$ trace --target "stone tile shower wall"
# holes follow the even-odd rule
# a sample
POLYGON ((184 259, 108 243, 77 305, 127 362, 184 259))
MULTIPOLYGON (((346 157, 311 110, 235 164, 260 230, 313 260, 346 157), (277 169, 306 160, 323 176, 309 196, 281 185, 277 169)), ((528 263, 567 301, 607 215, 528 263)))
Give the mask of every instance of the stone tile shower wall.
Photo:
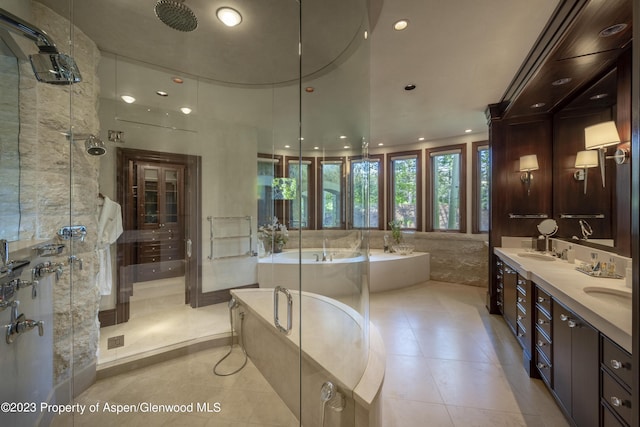
POLYGON ((84 242, 65 242, 70 250, 55 261, 66 261, 71 252, 83 261, 83 270, 66 268, 55 286, 54 303, 54 381, 58 384, 71 379, 73 375, 84 370, 95 373, 96 352, 99 340, 99 327, 97 318, 100 296, 95 281, 95 268, 97 264, 94 249, 96 240, 99 157, 86 155, 83 141, 69 143, 63 133, 72 129, 77 133, 98 135, 100 127, 97 112, 99 89, 97 70, 100 54, 94 42, 77 28, 71 28, 69 21, 39 3, 31 2, 32 12, 31 21, 55 40, 60 51, 74 57, 82 75, 83 82, 70 86, 51 85, 37 82, 28 61, 21 61, 20 96, 20 150, 21 172, 20 201, 22 214, 20 240, 55 238, 57 230, 66 225, 81 224, 87 226, 88 234, 84 242), (71 38, 73 51, 68 51, 71 38))

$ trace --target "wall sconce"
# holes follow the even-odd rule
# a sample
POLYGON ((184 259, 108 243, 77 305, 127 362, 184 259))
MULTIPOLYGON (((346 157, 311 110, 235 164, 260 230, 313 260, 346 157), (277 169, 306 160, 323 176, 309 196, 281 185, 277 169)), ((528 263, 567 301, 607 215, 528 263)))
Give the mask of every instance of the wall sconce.
POLYGON ((526 155, 520 157, 520 164, 519 168, 520 172, 525 172, 520 176, 521 181, 527 185, 527 194, 530 195, 530 190, 531 182, 533 178, 531 171, 538 170, 539 168, 537 159, 537 155, 533 154, 534 155, 526 155))
POLYGON ((587 192, 587 188, 588 168, 592 168, 598 166, 598 152, 591 150, 585 150, 577 153, 575 163, 575 167, 580 169, 574 173, 574 178, 577 180, 584 180, 584 194, 588 193, 587 192))
POLYGON ((606 152, 608 146, 619 144, 620 140, 615 123, 610 121, 593 125, 585 128, 585 148, 588 150, 598 150, 602 184, 605 188, 605 159, 614 158, 617 164, 622 164, 628 159, 629 155, 628 151, 624 149, 617 149, 614 156, 605 156, 606 152))

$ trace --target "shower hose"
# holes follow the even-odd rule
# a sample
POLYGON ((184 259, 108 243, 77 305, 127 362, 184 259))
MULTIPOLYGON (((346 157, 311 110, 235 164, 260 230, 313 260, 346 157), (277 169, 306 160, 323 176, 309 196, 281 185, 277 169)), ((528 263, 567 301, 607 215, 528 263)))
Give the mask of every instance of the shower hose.
POLYGON ((240 347, 244 355, 244 361, 241 366, 237 369, 233 371, 226 373, 221 373, 217 371, 218 366, 232 353, 234 340, 234 333, 233 310, 238 307, 238 303, 232 298, 229 302, 229 315, 231 331, 231 341, 229 350, 226 355, 219 360, 215 365, 213 369, 213 373, 218 376, 229 376, 234 374, 242 370, 247 363, 247 359, 248 359, 246 351, 244 347, 244 335, 242 331, 244 316, 244 312, 239 312, 240 320, 240 347))

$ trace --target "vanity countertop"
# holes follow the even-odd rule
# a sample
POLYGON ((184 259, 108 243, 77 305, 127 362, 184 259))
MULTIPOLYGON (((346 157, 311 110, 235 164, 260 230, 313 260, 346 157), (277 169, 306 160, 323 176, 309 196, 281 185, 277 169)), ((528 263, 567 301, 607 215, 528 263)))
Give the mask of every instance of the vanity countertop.
POLYGON ((627 304, 618 303, 609 300, 605 301, 597 296, 586 293, 584 288, 593 287, 610 289, 619 293, 629 293, 631 290, 625 286, 625 279, 619 279, 592 277, 576 270, 576 266, 580 265, 581 261, 577 259, 575 265, 556 258, 554 261, 547 261, 533 257, 519 256, 525 251, 517 248, 494 248, 494 253, 518 272, 524 278, 530 280, 555 297, 567 307, 630 353, 632 346, 632 320, 631 301, 627 304))

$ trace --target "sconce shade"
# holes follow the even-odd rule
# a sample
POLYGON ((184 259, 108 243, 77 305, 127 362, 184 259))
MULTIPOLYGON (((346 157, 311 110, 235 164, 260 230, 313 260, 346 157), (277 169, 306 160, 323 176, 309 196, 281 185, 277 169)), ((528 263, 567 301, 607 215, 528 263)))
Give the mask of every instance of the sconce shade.
POLYGON ((613 121, 609 121, 593 125, 585 128, 585 146, 586 150, 603 148, 612 145, 619 144, 620 140, 615 123, 613 121))
POLYGON ((583 151, 579 151, 576 156, 575 165, 576 168, 590 168, 598 166, 598 152, 590 150, 585 150, 583 151))
POLYGON ((537 155, 533 154, 534 155, 529 155, 521 156, 520 159, 520 169, 518 169, 522 172, 527 172, 540 169, 539 168, 537 159, 537 155))

